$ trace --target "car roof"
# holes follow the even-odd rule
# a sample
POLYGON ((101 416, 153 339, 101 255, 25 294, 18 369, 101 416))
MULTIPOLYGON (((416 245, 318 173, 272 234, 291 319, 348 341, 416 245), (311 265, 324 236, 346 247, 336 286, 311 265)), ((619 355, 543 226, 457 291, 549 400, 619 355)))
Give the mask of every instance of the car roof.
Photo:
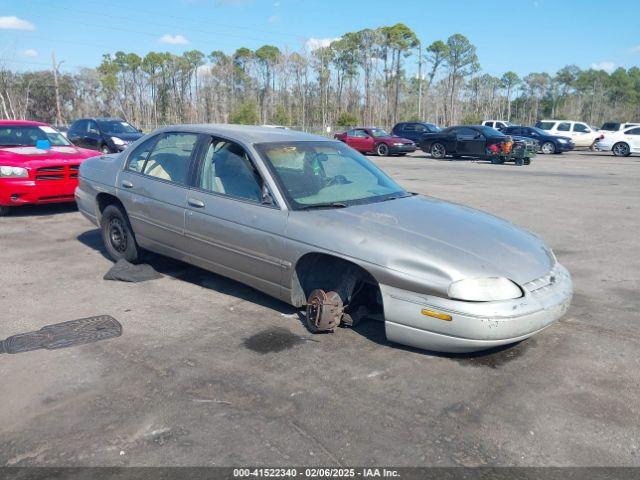
POLYGON ((186 125, 167 126, 154 131, 153 133, 168 132, 190 132, 217 135, 248 144, 267 142, 313 141, 320 141, 335 142, 335 140, 320 136, 292 130, 277 129, 266 127, 225 124, 192 124, 186 125))
POLYGON ((17 126, 48 126, 49 124, 41 122, 36 121, 24 120, 0 120, 0 125, 17 126))

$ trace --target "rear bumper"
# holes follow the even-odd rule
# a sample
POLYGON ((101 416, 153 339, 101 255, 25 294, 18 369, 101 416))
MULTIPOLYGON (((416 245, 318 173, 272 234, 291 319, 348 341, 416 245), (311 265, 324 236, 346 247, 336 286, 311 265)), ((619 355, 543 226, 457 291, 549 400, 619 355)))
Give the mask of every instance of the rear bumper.
POLYGON ((548 276, 556 278, 553 283, 539 287, 541 280, 531 281, 532 287, 524 287, 525 295, 519 299, 495 302, 465 302, 417 294, 380 284, 382 294, 385 314, 385 329, 387 337, 390 341, 423 349, 455 353, 476 351, 516 342, 529 337, 548 327, 562 317, 569 308, 573 291, 571 276, 565 268, 558 264, 548 276), (452 316, 450 322, 422 314, 423 308, 452 316))
POLYGON ((76 179, 53 180, 44 182, 40 182, 30 179, 2 179, 0 182, 0 205, 5 206, 18 206, 22 205, 71 202, 75 201, 74 195, 74 191, 78 183, 76 179))

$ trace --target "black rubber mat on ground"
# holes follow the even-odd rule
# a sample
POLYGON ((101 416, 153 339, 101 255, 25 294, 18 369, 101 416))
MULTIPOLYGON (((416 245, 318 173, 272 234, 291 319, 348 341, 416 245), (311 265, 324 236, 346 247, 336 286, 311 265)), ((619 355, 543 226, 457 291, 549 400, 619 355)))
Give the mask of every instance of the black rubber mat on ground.
POLYGON ((131 282, 135 283, 162 278, 164 276, 156 271, 152 266, 145 264, 133 264, 125 260, 120 260, 102 277, 106 280, 114 280, 126 282, 131 282))
POLYGON ((46 349, 51 350, 95 342, 120 336, 122 332, 122 325, 112 317, 107 315, 100 315, 46 326, 37 331, 19 334, 0 341, 0 353, 15 354, 40 349, 46 349))

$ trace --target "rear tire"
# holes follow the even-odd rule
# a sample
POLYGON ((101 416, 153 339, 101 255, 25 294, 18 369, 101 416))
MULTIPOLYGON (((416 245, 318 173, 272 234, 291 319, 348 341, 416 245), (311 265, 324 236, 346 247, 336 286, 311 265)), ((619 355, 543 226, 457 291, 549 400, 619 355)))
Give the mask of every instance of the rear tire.
POLYGON ((612 151, 615 156, 626 157, 630 155, 630 148, 628 144, 624 142, 619 142, 615 144, 614 144, 612 148, 612 151))
POLYGON ((108 205, 103 212, 101 219, 101 225, 103 241, 106 249, 110 257, 115 261, 124 259, 131 263, 137 263, 140 257, 140 250, 137 244, 126 213, 118 205, 108 205))
POLYGON ((10 212, 10 207, 0 205, 0 217, 5 216, 7 216, 10 212))
POLYGON ((542 153, 547 154, 553 154, 556 152, 556 148, 553 142, 549 142, 544 142, 541 147, 541 149, 542 153))
POLYGON ((430 149, 430 153, 433 158, 440 159, 444 158, 446 155, 446 150, 443 144, 438 142, 437 142, 432 145, 430 149))
POLYGON ((389 148, 386 144, 382 143, 381 143, 376 146, 376 154, 379 156, 388 156, 389 152, 389 148))

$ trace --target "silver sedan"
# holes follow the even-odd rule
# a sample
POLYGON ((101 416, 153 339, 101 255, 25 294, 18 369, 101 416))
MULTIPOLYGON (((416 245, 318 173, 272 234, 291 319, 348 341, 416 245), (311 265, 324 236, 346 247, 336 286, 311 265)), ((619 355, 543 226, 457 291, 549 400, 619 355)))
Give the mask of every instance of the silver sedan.
POLYGON ((76 197, 80 211, 101 229, 106 249, 114 260, 139 261, 141 248, 170 256, 244 283, 298 307, 306 306, 306 321, 311 332, 332 331, 339 325, 354 325, 363 318, 383 319, 389 341, 435 351, 468 352, 520 341, 551 325, 567 311, 572 297, 571 276, 540 238, 497 217, 466 207, 406 191, 362 155, 340 142, 289 130, 223 125, 189 125, 163 128, 140 139, 123 153, 93 158, 82 163, 76 197))

